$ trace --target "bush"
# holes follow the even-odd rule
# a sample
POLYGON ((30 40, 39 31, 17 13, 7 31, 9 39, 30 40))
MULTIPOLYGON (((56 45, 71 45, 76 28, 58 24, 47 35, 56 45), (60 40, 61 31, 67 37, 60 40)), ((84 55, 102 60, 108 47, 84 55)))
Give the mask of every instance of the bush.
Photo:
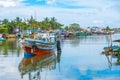
POLYGON ((3 27, 0 27, 0 33, 6 33, 4 34, 8 33, 8 29, 3 27))

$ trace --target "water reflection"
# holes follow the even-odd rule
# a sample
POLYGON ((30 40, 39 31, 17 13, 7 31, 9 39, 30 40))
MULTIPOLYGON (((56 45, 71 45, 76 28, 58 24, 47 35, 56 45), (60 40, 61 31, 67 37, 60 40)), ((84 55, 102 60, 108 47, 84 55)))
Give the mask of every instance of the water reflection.
POLYGON ((114 64, 115 65, 120 65, 120 58, 118 53, 116 54, 112 51, 108 51, 107 53, 106 51, 101 54, 104 54, 106 57, 108 62, 108 66, 111 71, 113 64, 113 59, 115 59, 114 64))
POLYGON ((108 56, 109 55, 105 55, 107 59, 108 63, 108 66, 111 71, 112 65, 112 55, 108 56))
MULTIPOLYGON (((45 53, 41 53, 40 55, 30 55, 30 53, 26 52, 24 52, 24 57, 20 63, 18 67, 19 69, 20 75, 21 73, 21 78, 24 78, 24 75, 28 75, 29 80, 35 79, 40 80, 41 80, 41 77, 40 72, 42 72, 48 70, 55 70, 56 68, 56 63, 59 63, 60 64, 60 60, 61 52, 58 52, 56 57, 56 54, 53 52, 43 54, 45 53)), ((60 65, 59 67, 60 70, 60 65)))
POLYGON ((74 47, 77 47, 78 45, 78 43, 79 45, 81 41, 86 39, 88 37, 84 36, 81 36, 77 37, 70 37, 65 39, 68 43, 69 44, 74 47))
POLYGON ((3 55, 7 56, 10 55, 15 55, 19 56, 21 52, 20 46, 19 48, 17 45, 17 39, 7 39, 6 41, 0 42, 0 54, 3 55), (16 53, 17 53, 17 54, 16 55, 16 53))
POLYGON ((60 72, 60 65, 61 55, 61 51, 58 51, 57 54, 57 61, 59 69, 60 72))
MULTIPOLYGON (((37 56, 27 56, 23 54, 23 52, 19 53, 23 55, 21 55, 18 57, 15 56, 18 55, 17 51, 18 47, 16 45, 18 44, 14 42, 16 41, 9 41, 10 43, 7 42, 5 43, 4 42, 0 43, 0 66, 0 71, 2 72, 0 75, 0 79, 5 80, 28 80, 38 78, 42 80, 120 80, 120 66, 117 65, 117 58, 113 58, 113 56, 109 55, 103 55, 99 54, 103 51, 103 47, 108 46, 107 41, 105 36, 87 36, 86 38, 82 38, 75 40, 77 39, 65 39, 63 43, 62 41, 61 44, 62 53, 59 54, 59 52, 51 54, 52 57, 53 55, 53 59, 46 60, 47 56, 44 57, 44 59, 42 59, 37 56), (2 45, 5 44, 9 45, 7 47, 8 52, 7 57, 2 56, 5 55, 2 53, 4 48, 6 48, 2 45), (54 66, 54 69, 50 70, 49 71, 48 64, 52 65, 51 64, 53 62, 54 66), (44 63, 39 63, 44 60, 45 60, 44 63), (49 60, 53 60, 50 63, 49 60), (11 55, 16 55, 14 56, 9 56, 11 55), (46 63, 46 67, 44 66, 46 63), (29 66, 33 66, 32 68, 29 66), (23 77, 23 79, 20 78, 23 77), (24 55, 24 59, 23 57, 24 55), (112 57, 112 61, 111 59, 112 57), (18 69, 19 67, 19 71, 18 69), (21 73, 21 77, 20 75, 21 73)), ((116 36, 112 39, 117 39, 119 38, 119 34, 118 36, 116 36)))

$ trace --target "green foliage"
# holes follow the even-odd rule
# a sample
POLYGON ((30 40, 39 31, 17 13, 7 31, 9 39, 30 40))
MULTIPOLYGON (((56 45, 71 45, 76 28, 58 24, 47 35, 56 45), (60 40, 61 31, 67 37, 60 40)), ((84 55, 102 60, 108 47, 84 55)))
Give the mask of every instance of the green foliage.
POLYGON ((108 26, 107 25, 106 30, 110 30, 110 27, 108 26))
POLYGON ((69 30, 69 26, 66 26, 65 29, 66 30, 68 31, 69 30))
POLYGON ((58 22, 57 21, 55 18, 56 17, 52 17, 50 18, 46 17, 43 21, 39 22, 40 21, 35 21, 37 20, 32 17, 34 16, 31 16, 30 19, 24 19, 24 22, 21 18, 17 17, 14 19, 10 21, 7 19, 2 20, 2 24, 0 24, 6 28, 8 29, 6 30, 7 29, 2 29, 1 32, 4 32, 13 33, 13 31, 17 28, 21 29, 19 30, 24 30, 22 29, 27 30, 29 28, 33 29, 40 28, 42 30, 49 30, 53 29, 51 30, 58 29, 62 29, 61 25, 62 26, 64 25, 58 22))
POLYGON ((61 26, 63 26, 61 23, 57 22, 56 18, 55 20, 55 17, 50 18, 46 17, 41 23, 40 29, 41 28, 42 29, 49 29, 47 30, 54 29, 52 30, 57 29, 61 29, 61 26))
POLYGON ((79 31, 80 29, 80 25, 76 23, 74 23, 70 25, 70 28, 75 31, 79 31))
POLYGON ((74 23, 70 24, 70 25, 65 27, 65 30, 74 31, 80 31, 81 30, 80 25, 76 23, 74 23))
POLYGON ((5 33, 5 35, 8 31, 8 29, 0 26, 0 33, 5 33))

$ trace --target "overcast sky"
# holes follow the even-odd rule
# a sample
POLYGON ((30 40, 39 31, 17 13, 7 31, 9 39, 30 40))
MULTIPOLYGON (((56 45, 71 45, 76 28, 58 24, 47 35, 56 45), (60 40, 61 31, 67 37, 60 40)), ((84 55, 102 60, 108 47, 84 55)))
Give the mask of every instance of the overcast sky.
POLYGON ((0 20, 7 18, 8 19, 13 19, 18 16, 19 17, 23 19, 26 18, 30 18, 31 14, 36 19, 39 21, 43 20, 46 17, 54 17, 58 20, 57 21, 63 24, 68 25, 72 23, 76 23, 80 24, 81 27, 96 26, 107 27, 105 26, 115 27, 119 27, 120 25, 120 0, 0 0, 0 20))

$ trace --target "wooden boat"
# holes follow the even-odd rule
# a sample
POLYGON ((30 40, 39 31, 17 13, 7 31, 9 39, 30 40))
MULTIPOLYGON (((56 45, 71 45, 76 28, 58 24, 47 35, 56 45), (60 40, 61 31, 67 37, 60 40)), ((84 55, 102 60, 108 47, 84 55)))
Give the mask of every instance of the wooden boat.
POLYGON ((107 50, 112 49, 114 51, 116 51, 119 47, 120 49, 120 40, 115 40, 113 41, 112 41, 111 45, 103 48, 105 49, 103 50, 107 50))
MULTIPOLYGON (((28 56, 29 54, 29 56, 32 54, 27 52, 24 53, 26 56, 24 56, 24 57, 20 63, 18 69, 19 67, 20 74, 21 72, 21 77, 22 77, 27 74, 31 74, 32 76, 32 73, 37 72, 41 73, 39 72, 42 71, 45 69, 51 69, 49 70, 54 69, 55 69, 56 65, 55 67, 56 63, 56 56, 54 52, 44 53, 42 53, 39 55, 28 57, 30 58, 26 57, 28 58, 25 57, 28 56)), ((31 80, 30 78, 29 80, 31 80)))
POLYGON ((104 50, 104 52, 102 53, 109 55, 118 55, 119 52, 120 54, 120 42, 119 44, 120 40, 114 40, 112 44, 110 45, 112 46, 108 46, 103 48, 104 50), (116 42, 117 42, 117 43, 116 44, 116 42))
POLYGON ((38 36, 33 39, 28 38, 24 39, 24 41, 22 43, 23 48, 24 46, 24 50, 30 53, 38 54, 42 51, 46 51, 44 52, 49 51, 47 52, 54 50, 56 47, 56 37, 52 35, 53 36, 40 34, 38 35, 36 35, 38 36))
MULTIPOLYGON (((108 47, 104 47, 104 51, 102 53, 106 55, 106 56, 110 55, 114 58, 117 58, 117 60, 116 64, 119 65, 120 61, 120 39, 112 41, 108 47)), ((110 39, 109 41, 111 41, 110 39)))
POLYGON ((53 48, 52 50, 44 50, 34 47, 30 48, 32 47, 27 47, 26 45, 23 49, 27 52, 32 53, 30 54, 40 55, 38 54, 43 53, 54 52, 53 48))

